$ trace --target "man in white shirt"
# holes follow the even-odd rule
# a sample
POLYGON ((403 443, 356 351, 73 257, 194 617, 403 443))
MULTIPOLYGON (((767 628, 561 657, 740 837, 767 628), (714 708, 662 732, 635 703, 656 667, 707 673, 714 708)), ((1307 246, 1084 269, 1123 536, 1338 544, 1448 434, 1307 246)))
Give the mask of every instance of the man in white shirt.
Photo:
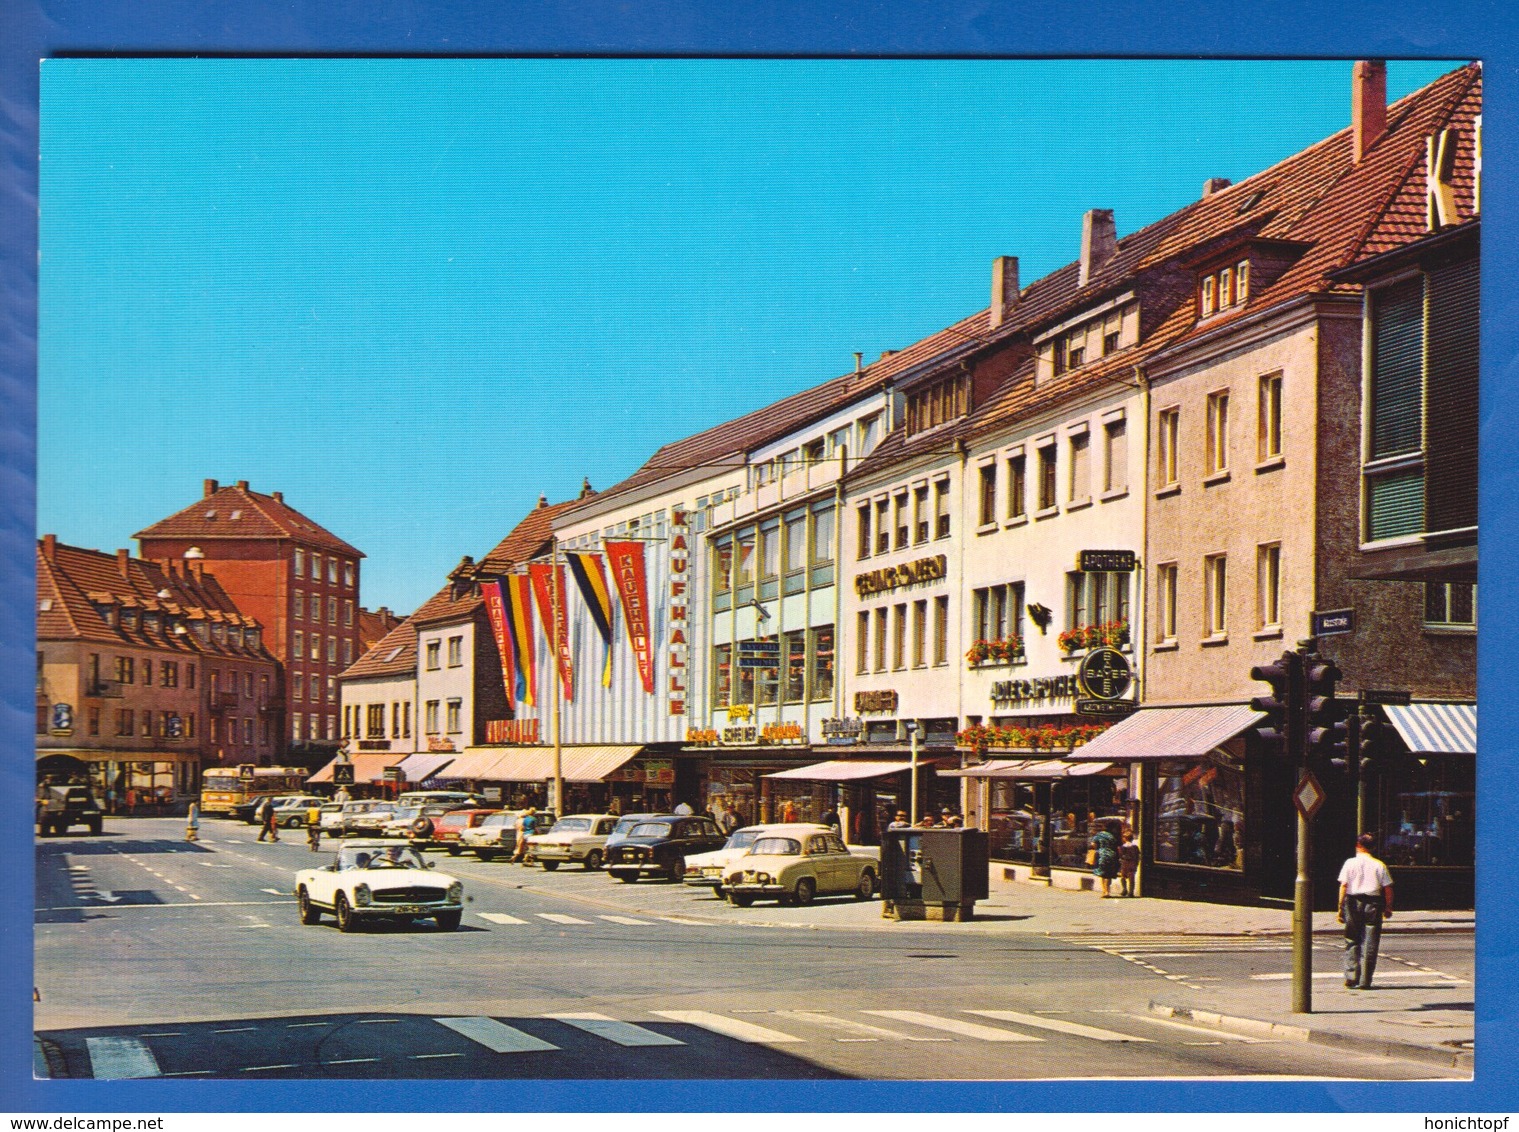
POLYGON ((1358 837, 1355 855, 1344 863, 1339 875, 1339 910, 1337 918, 1344 926, 1345 943, 1344 964, 1344 980, 1347 988, 1370 989, 1377 959, 1382 922, 1392 914, 1393 881, 1387 866, 1371 853, 1375 840, 1370 833, 1358 837))

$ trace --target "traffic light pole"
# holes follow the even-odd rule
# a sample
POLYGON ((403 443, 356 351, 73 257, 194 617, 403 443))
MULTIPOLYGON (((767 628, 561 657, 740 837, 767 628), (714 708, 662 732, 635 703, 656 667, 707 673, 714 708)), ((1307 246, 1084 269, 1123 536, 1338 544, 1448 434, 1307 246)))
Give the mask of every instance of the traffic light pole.
MULTIPOLYGON (((1312 1013, 1312 921, 1314 902, 1312 867, 1313 848, 1311 818, 1297 805, 1296 869, 1292 923, 1292 1012, 1297 1013, 1312 1013)), ((1298 767, 1300 774, 1307 769, 1307 681, 1304 677, 1296 690, 1298 694, 1288 710, 1287 753, 1289 763, 1298 767)), ((1300 670, 1305 671, 1316 653, 1317 641, 1310 638, 1299 642, 1300 670)))

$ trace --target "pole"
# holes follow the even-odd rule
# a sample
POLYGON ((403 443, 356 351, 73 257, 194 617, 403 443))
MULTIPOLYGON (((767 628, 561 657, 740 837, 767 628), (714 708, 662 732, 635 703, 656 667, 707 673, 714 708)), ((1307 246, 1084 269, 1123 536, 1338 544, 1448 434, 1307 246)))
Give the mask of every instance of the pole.
MULTIPOLYGON (((1297 814, 1296 869, 1292 923, 1292 1012, 1312 1013, 1312 920, 1314 903, 1312 873, 1312 831, 1310 819, 1298 808, 1297 814)), ((1316 655, 1317 640, 1310 638, 1299 642, 1299 658, 1287 713, 1288 753, 1291 762, 1298 767, 1301 775, 1307 768, 1307 669, 1316 655)))
POLYGON ((561 669, 560 608, 558 544, 556 536, 551 543, 551 607, 553 622, 550 634, 553 669, 552 673, 553 701, 552 725, 553 735, 553 810, 556 820, 565 814, 563 790, 561 723, 561 702, 562 696, 561 669))
POLYGON ((919 749, 918 730, 915 723, 909 723, 911 760, 910 821, 912 825, 916 826, 919 819, 919 783, 918 779, 919 763, 919 749))

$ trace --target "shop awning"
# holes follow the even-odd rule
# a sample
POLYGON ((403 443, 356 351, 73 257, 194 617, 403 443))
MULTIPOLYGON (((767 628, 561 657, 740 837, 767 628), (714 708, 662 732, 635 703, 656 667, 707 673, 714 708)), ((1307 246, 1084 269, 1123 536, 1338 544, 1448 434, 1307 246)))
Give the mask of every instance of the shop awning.
POLYGON ((454 753, 415 753, 405 757, 399 765, 409 783, 420 783, 438 774, 440 770, 452 763, 459 756, 454 753))
POLYGON ((1036 780, 1097 775, 1109 770, 1113 764, 1108 762, 1074 762, 1058 759, 1054 760, 995 760, 979 765, 958 770, 938 771, 941 776, 954 777, 998 778, 1022 780, 1036 780))
MULTIPOLYGON (((552 747, 529 747, 525 748, 469 748, 440 774, 448 779, 514 782, 542 782, 553 777, 554 753, 552 747)), ((599 782, 639 754, 643 748, 637 744, 611 746, 566 746, 561 749, 561 774, 569 782, 599 782)))
POLYGON ((567 781, 580 782, 599 782, 635 757, 643 749, 639 746, 589 746, 563 748, 563 776, 567 781))
POLYGON ((1121 762, 1148 759, 1202 757, 1263 719, 1263 714, 1241 705, 1180 708, 1146 708, 1118 723, 1069 754, 1070 760, 1083 762, 1096 761, 1121 762))
POLYGON ((462 753, 452 756, 453 761, 448 765, 445 777, 451 780, 472 780, 486 777, 485 772, 499 760, 505 752, 500 748, 467 748, 462 753))
POLYGON ((37 760, 54 756, 63 756, 83 762, 112 762, 129 763, 152 762, 200 763, 200 752, 193 750, 159 751, 129 751, 100 749, 52 748, 35 748, 37 760))
MULTIPOLYGON (((763 777, 775 779, 796 779, 829 782, 851 781, 882 777, 911 770, 911 762, 852 761, 827 761, 768 774, 763 777)), ((920 768, 929 765, 920 761, 920 768)))
POLYGON ((354 783, 371 783, 383 780, 385 768, 397 765, 407 756, 399 752, 386 753, 358 753, 351 756, 346 760, 336 759, 320 769, 306 779, 307 783, 323 783, 332 781, 332 767, 345 761, 354 765, 354 783))
POLYGON ((1476 754, 1476 704, 1450 704, 1418 703, 1404 706, 1388 705, 1383 708, 1390 722, 1413 754, 1476 754))

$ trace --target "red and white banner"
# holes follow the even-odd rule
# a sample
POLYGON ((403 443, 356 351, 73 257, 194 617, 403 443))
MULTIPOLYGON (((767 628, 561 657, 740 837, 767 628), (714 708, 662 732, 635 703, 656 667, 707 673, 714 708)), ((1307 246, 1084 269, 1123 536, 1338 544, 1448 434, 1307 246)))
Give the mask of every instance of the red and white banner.
POLYGON ((480 585, 485 602, 489 619, 501 659, 505 692, 509 705, 515 700, 515 678, 512 646, 508 633, 505 617, 501 583, 497 580, 483 580, 480 585))
POLYGON ((607 541, 602 544, 611 569, 614 584, 620 597, 629 638, 645 692, 652 694, 654 690, 654 665, 645 563, 645 544, 638 541, 607 541))
POLYGON ((569 642, 566 606, 566 574, 563 566, 558 566, 556 581, 551 581, 551 566, 546 563, 530 563, 528 568, 542 623, 545 627, 554 626, 549 646, 556 655, 564 701, 573 700, 573 665, 569 642), (557 581, 557 597, 550 589, 557 581))

